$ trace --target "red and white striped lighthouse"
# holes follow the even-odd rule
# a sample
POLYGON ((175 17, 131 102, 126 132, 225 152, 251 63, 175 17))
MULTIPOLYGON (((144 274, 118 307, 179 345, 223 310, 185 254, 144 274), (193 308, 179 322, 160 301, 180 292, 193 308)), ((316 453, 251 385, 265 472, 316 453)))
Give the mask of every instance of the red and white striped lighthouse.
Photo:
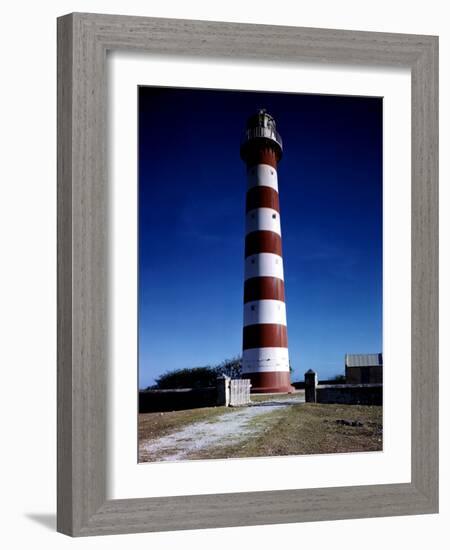
POLYGON ((277 164, 281 158, 283 150, 281 138, 277 131, 274 118, 262 109, 248 119, 246 133, 241 148, 241 157, 247 166, 246 224, 243 348, 242 377, 251 379, 252 393, 286 392, 291 391, 287 333, 285 297, 277 171, 277 164))

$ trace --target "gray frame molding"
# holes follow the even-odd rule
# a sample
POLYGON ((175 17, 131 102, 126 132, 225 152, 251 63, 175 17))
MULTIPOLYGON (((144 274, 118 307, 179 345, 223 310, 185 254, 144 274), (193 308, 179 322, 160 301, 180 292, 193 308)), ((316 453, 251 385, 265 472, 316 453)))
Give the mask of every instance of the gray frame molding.
POLYGON ((58 496, 58 531, 74 536, 236 526, 429 513, 438 512, 438 37, 429 36, 319 29, 75 13, 58 18, 58 496), (412 466, 412 483, 382 485, 119 500, 106 500, 106 400, 108 304, 107 300, 108 190, 106 167, 106 51, 115 49, 129 49, 142 52, 197 56, 242 57, 253 59, 396 66, 409 67, 412 72, 412 466))

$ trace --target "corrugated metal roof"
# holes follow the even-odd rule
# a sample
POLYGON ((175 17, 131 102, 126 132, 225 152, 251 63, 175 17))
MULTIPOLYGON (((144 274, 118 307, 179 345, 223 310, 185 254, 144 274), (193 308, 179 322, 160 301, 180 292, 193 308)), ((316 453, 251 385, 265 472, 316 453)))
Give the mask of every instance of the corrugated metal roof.
POLYGON ((382 353, 377 353, 373 354, 345 354, 345 365, 348 367, 354 367, 377 366, 382 366, 383 364, 382 353))

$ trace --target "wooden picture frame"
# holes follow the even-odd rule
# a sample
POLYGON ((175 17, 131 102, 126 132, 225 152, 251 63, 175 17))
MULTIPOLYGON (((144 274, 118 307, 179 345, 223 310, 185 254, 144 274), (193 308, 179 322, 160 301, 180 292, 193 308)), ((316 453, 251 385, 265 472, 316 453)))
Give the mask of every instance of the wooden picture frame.
POLYGON ((58 531, 74 536, 252 525, 429 513, 438 512, 438 37, 380 33, 75 13, 58 18, 58 496, 57 525, 58 531), (108 301, 107 297, 108 263, 108 184, 106 170, 106 51, 115 49, 162 54, 257 59, 277 61, 305 61, 336 64, 386 65, 410 68, 412 86, 412 237, 412 393, 411 398, 412 478, 410 483, 118 500, 107 500, 106 443, 106 382, 108 358, 108 301))

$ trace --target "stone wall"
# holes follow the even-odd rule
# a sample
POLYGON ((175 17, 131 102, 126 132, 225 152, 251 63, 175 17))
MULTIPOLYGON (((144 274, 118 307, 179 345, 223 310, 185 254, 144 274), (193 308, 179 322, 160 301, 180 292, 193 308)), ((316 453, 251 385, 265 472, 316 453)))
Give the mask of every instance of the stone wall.
POLYGON ((342 385, 324 386, 317 386, 316 391, 317 398, 316 403, 322 403, 350 404, 369 405, 382 405, 382 384, 357 384, 355 385, 347 384, 342 385))
POLYGON ((352 405, 356 404, 365 405, 382 405, 383 384, 345 384, 319 385, 317 382, 317 374, 311 369, 305 373, 305 402, 313 402, 328 404, 348 404, 352 405))
POLYGON ((163 412, 215 406, 217 402, 217 391, 216 387, 208 387, 204 388, 170 389, 166 390, 145 390, 139 392, 139 413, 159 412, 163 412))
MULTIPOLYGON (((337 385, 342 384, 342 380, 318 380, 318 385, 337 385)), ((296 382, 292 382, 292 386, 294 386, 294 388, 298 390, 305 389, 305 382, 303 381, 294 381, 296 382)))
POLYGON ((217 379, 217 385, 212 387, 177 389, 155 390, 143 390, 139 392, 139 413, 163 412, 217 406, 240 406, 250 404, 250 380, 246 379, 231 379, 225 376, 222 376, 217 379))

